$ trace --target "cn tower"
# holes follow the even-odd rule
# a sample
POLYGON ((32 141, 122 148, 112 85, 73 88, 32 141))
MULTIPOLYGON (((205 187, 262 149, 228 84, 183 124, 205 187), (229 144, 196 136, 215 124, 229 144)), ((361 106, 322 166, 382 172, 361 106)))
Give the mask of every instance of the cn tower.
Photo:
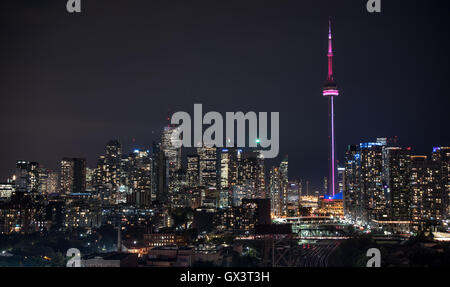
POLYGON ((325 83, 323 87, 323 96, 328 97, 329 101, 329 124, 330 122, 329 131, 329 168, 328 189, 328 193, 333 196, 335 195, 336 183, 336 169, 335 146, 335 139, 334 116, 334 98, 339 95, 339 91, 335 82, 333 71, 333 57, 332 42, 331 21, 331 17, 329 21, 328 44, 328 75, 325 83))

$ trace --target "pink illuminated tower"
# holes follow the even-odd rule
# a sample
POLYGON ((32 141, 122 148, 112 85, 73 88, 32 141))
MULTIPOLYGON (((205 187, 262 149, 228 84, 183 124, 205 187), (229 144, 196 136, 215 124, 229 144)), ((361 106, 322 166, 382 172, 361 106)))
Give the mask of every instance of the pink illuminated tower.
POLYGON ((339 91, 335 82, 333 71, 333 67, 332 63, 333 57, 332 43, 331 22, 331 17, 329 21, 328 46, 328 74, 327 79, 323 87, 323 96, 328 97, 329 101, 329 116, 330 120, 329 135, 329 168, 328 193, 333 196, 335 195, 336 183, 336 169, 335 146, 335 140, 334 117, 334 97, 339 96, 339 91))

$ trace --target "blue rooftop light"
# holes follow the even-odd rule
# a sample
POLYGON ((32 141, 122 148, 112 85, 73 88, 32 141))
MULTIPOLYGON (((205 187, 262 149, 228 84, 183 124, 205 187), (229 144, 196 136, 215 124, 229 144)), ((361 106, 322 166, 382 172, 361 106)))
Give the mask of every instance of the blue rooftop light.
POLYGON ((325 194, 324 199, 333 200, 342 200, 343 198, 343 192, 339 192, 341 193, 338 193, 333 196, 326 195, 325 194))
POLYGON ((381 146, 385 145, 381 142, 369 142, 365 143, 360 143, 360 148, 370 148, 374 146, 381 146))

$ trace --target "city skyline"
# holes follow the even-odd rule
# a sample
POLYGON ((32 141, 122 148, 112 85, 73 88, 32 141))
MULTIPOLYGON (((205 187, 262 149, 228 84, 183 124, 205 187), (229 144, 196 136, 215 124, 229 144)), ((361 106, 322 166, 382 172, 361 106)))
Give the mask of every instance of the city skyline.
POLYGON ((126 150, 149 147, 164 124, 166 114, 199 100, 215 111, 218 105, 227 110, 280 110, 280 157, 273 162, 279 162, 288 153, 291 163, 290 168, 295 177, 309 179, 314 189, 319 189, 327 172, 326 138, 327 134, 326 110, 320 91, 325 71, 327 19, 332 14, 335 32, 336 70, 344 95, 336 105, 337 157, 342 163, 346 146, 378 137, 398 137, 400 146, 411 146, 417 154, 430 154, 430 147, 447 145, 450 140, 437 123, 448 123, 447 107, 449 99, 445 97, 444 74, 439 72, 448 60, 446 38, 438 36, 445 28, 440 19, 440 10, 432 10, 433 6, 412 4, 404 7, 397 3, 384 3, 387 13, 368 18, 365 11, 348 3, 337 4, 326 1, 316 4, 300 4, 289 1, 285 4, 245 4, 234 19, 225 11, 209 14, 214 4, 190 6, 189 13, 182 11, 183 3, 164 19, 156 16, 163 25, 157 29, 152 21, 159 10, 149 9, 149 14, 139 13, 130 21, 136 32, 132 33, 112 22, 117 15, 131 16, 142 3, 120 8, 113 4, 102 15, 104 24, 99 24, 95 16, 99 8, 95 3, 88 4, 89 12, 77 18, 60 15, 59 7, 52 4, 30 6, 22 10, 20 4, 8 2, 1 33, 8 41, 1 48, 4 55, 9 55, 3 62, 0 86, 5 103, 2 107, 1 121, 5 139, 2 143, 0 174, 3 180, 12 174, 15 161, 21 159, 39 162, 56 171, 62 157, 85 157, 89 166, 93 166, 109 138, 119 138, 126 150), (12 49, 30 39, 23 36, 10 36, 9 30, 19 32, 43 17, 45 11, 46 19, 36 36, 44 39, 32 47, 12 49), (424 17, 414 18, 415 28, 411 30, 407 16, 420 10, 424 17), (114 42, 115 36, 124 36, 133 47, 125 53, 126 44, 114 42), (45 43, 68 53, 53 53, 51 59, 45 43), (66 30, 55 29, 52 21, 62 21, 66 30), (23 20, 23 25, 14 26, 16 16, 23 20), (190 14, 197 16, 198 23, 189 19, 190 14), (85 74, 83 65, 93 68, 85 74), (149 28, 149 37, 141 36, 149 28), (421 106, 420 113, 410 112, 421 106), (182 50, 174 47, 181 45, 188 48, 182 50), (269 36, 276 41, 266 42, 269 36), (414 65, 423 69, 410 69, 414 65))
POLYGON ((292 267, 291 273, 319 267, 448 267, 450 260, 450 133, 446 132, 450 118, 447 85, 450 42, 448 14, 450 2, 429 1, 377 0, 258 1, 160 0, 58 1, 6 0, 0 12, 0 93, 3 102, 0 108, 0 267, 141 267, 167 267, 179 284, 233 282, 240 284, 260 282, 259 275, 276 285, 277 267, 292 267))

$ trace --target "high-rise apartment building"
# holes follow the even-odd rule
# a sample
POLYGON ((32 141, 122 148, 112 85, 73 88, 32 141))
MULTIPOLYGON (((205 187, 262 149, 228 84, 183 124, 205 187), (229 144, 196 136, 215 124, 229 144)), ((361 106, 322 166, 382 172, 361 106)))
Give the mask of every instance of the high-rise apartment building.
POLYGON ((120 142, 116 140, 112 140, 107 143, 106 148, 105 159, 106 171, 106 175, 104 179, 105 180, 104 184, 109 184, 113 192, 117 191, 120 185, 120 179, 121 169, 120 171, 122 148, 120 142))
POLYGON ((450 147, 434 147, 432 154, 432 161, 438 163, 441 169, 441 188, 445 196, 445 200, 444 204, 445 208, 445 217, 450 220, 450 147))
POLYGON ((390 147, 385 149, 384 155, 384 186, 387 192, 387 198, 389 209, 390 209, 389 216, 391 220, 404 221, 410 219, 411 190, 410 185, 410 178, 411 156, 410 148, 390 147))
POLYGON ((61 193, 65 194, 76 193, 84 193, 86 190, 86 160, 81 158, 63 158, 61 162, 61 170, 60 181, 61 193))
POLYGON ((439 221, 443 219, 445 211, 445 193, 442 189, 441 181, 442 177, 442 170, 438 162, 428 160, 426 156, 412 156, 411 159, 410 180, 411 194, 411 203, 410 207, 411 217, 415 231, 422 231, 426 230, 428 226, 437 224, 434 221, 439 221))

